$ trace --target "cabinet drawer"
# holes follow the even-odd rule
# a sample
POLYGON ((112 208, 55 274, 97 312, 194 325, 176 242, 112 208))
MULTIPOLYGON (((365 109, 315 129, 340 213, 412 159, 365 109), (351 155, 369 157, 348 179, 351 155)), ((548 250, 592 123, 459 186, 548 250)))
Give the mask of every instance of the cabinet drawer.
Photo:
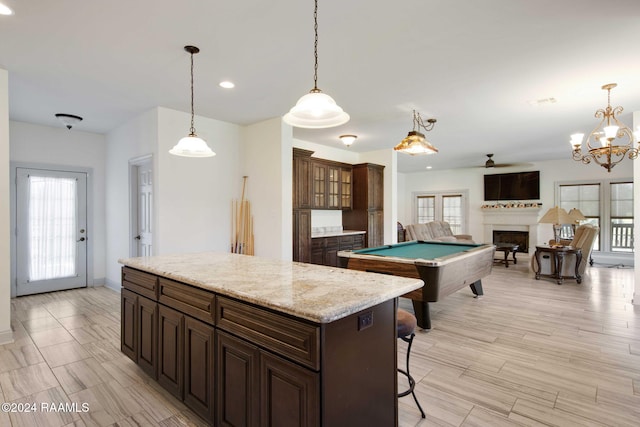
POLYGON ((122 267, 122 283, 123 287, 153 300, 157 302, 158 296, 158 280, 157 276, 127 267, 122 267))
POLYGON ((197 319, 213 325, 215 304, 215 295, 211 292, 188 285, 163 278, 159 278, 159 302, 197 319))
POLYGON ((319 370, 319 327, 259 308, 222 297, 218 297, 216 303, 216 326, 221 329, 234 334, 285 357, 298 362, 314 370, 319 370))

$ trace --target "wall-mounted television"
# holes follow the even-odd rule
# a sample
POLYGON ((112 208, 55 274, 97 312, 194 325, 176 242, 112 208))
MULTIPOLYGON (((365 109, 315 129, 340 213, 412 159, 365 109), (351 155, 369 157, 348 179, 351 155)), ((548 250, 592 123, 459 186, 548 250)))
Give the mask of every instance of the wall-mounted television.
POLYGON ((484 200, 488 201, 509 200, 536 200, 540 199, 540 186, 539 171, 531 171, 527 172, 522 172, 484 175, 484 200))

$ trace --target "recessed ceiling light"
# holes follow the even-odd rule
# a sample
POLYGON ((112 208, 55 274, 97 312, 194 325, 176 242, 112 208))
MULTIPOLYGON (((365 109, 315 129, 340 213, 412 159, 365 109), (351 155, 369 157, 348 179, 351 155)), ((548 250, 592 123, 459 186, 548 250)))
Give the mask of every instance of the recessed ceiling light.
POLYGON ((13 15, 13 10, 4 4, 2 3, 0 3, 0 15, 13 15))
POLYGON ((432 169, 432 166, 426 166, 427 171, 428 170, 432 169))
POLYGON ((230 89, 235 87, 235 85, 233 82, 227 81, 223 81, 219 83, 219 86, 223 88, 230 89))

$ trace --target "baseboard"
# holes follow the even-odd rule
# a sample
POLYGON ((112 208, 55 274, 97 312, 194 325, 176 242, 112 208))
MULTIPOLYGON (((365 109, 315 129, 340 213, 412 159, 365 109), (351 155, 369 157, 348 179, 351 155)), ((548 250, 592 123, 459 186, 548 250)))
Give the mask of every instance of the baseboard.
POLYGON ((0 331, 0 345, 7 344, 14 342, 14 340, 13 331, 11 329, 4 331, 0 331))
POLYGON ((104 286, 115 291, 119 293, 121 292, 121 285, 119 282, 115 282, 108 279, 105 279, 105 281, 104 286))

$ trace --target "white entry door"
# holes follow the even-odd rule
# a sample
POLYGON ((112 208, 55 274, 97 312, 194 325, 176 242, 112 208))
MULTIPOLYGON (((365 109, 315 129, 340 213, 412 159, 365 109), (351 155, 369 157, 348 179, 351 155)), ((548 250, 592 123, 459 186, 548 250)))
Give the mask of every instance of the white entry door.
POLYGON ((87 240, 89 236, 87 228, 87 173, 21 168, 16 169, 16 232, 17 268, 16 272, 18 296, 87 286, 87 240))

